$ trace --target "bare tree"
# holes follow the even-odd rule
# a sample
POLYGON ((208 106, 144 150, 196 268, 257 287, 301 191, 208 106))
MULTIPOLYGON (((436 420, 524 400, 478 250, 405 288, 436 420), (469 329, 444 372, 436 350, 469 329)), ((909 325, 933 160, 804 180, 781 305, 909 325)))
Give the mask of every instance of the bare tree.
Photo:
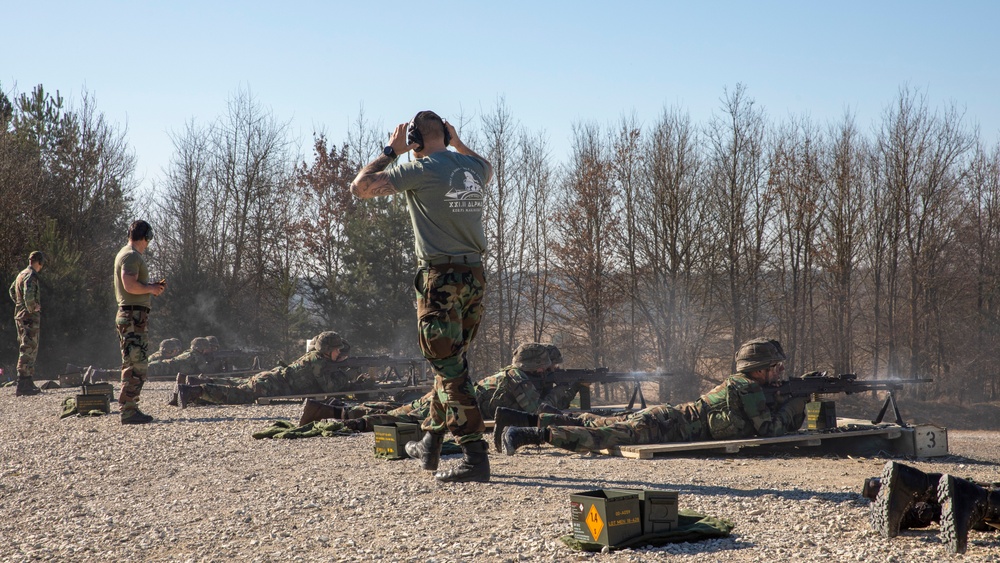
MULTIPOLYGON (((671 385, 678 393, 690 395, 700 391, 698 378, 694 376, 697 362, 711 327, 712 267, 707 262, 711 258, 706 186, 702 176, 703 167, 699 135, 689 116, 677 110, 665 110, 653 127, 645 143, 644 169, 635 202, 635 222, 637 241, 637 278, 636 301, 652 333, 656 351, 655 364, 675 373, 671 385)), ((661 399, 667 400, 667 389, 661 389, 661 399)))
POLYGON ((841 123, 830 130, 831 143, 825 152, 822 163, 823 177, 818 200, 823 208, 824 219, 821 224, 817 246, 817 262, 823 272, 820 282, 824 294, 829 328, 827 353, 837 374, 854 372, 854 339, 855 313, 858 306, 858 290, 863 280, 859 268, 868 218, 868 195, 871 191, 866 188, 865 164, 868 148, 858 131, 851 115, 846 115, 841 123))
POLYGON ((555 220, 559 240, 553 244, 560 278, 556 285, 561 309, 559 315, 565 331, 583 344, 584 352, 593 367, 606 365, 606 358, 610 356, 606 338, 610 313, 617 307, 621 296, 612 282, 616 272, 611 250, 610 234, 615 232, 618 221, 613 206, 616 190, 610 179, 609 150, 603 142, 599 127, 592 124, 574 126, 573 165, 566 174, 555 220))
POLYGON ((760 312, 763 286, 762 273, 773 244, 767 233, 774 204, 774 194, 767 184, 767 168, 765 158, 765 118, 763 112, 748 95, 744 86, 739 83, 732 92, 726 91, 721 114, 714 114, 707 129, 709 148, 708 161, 713 212, 719 237, 718 251, 725 285, 721 289, 731 328, 730 337, 733 352, 742 341, 765 328, 760 312))
POLYGON ((775 302, 778 303, 780 334, 788 356, 787 364, 790 373, 801 373, 803 367, 815 365, 817 359, 813 341, 816 331, 814 295, 815 287, 815 247, 822 216, 819 196, 823 180, 819 161, 823 142, 818 131, 809 121, 802 119, 786 123, 777 134, 771 154, 769 185, 777 194, 777 253, 773 257, 779 281, 775 302))

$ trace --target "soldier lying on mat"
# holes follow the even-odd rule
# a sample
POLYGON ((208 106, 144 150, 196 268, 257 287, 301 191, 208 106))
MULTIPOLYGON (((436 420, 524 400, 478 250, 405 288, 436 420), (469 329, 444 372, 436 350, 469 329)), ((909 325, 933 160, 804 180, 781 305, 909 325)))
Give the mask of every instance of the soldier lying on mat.
POLYGON ((189 378, 194 385, 178 382, 177 389, 178 402, 181 408, 196 404, 253 404, 258 397, 270 396, 297 395, 371 389, 375 384, 369 380, 352 378, 337 363, 345 359, 348 342, 335 332, 327 331, 315 337, 313 348, 288 366, 281 366, 262 372, 243 380, 233 379, 215 379, 204 382, 197 378, 189 378))
POLYGON ((786 357, 778 340, 757 339, 743 343, 735 358, 738 372, 694 402, 674 406, 664 405, 648 408, 632 414, 610 417, 589 416, 577 417, 539 415, 537 419, 524 419, 520 425, 510 425, 508 421, 496 420, 495 443, 502 446, 507 455, 512 455, 522 446, 548 444, 575 452, 599 451, 613 446, 778 436, 798 429, 804 421, 806 398, 793 398, 768 404, 762 387, 780 382, 786 357))

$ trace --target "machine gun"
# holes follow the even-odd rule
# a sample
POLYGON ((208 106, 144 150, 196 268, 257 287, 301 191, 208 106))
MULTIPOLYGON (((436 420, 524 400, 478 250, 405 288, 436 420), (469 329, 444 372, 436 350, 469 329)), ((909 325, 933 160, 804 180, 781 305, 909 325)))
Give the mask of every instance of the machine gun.
POLYGON ((407 386, 417 386, 431 380, 427 373, 427 361, 423 358, 395 358, 385 355, 383 356, 365 356, 351 357, 335 362, 338 368, 364 371, 375 369, 377 372, 372 380, 379 384, 392 383, 407 386))
MULTIPOLYGON (((898 409, 893 393, 913 384, 932 382, 931 378, 907 379, 859 380, 856 374, 848 373, 828 377, 825 372, 814 372, 801 377, 794 377, 777 385, 764 388, 765 397, 772 404, 780 398, 809 397, 812 402, 818 402, 818 395, 842 394, 851 394, 872 391, 887 391, 887 395, 879 413, 872 423, 877 424, 881 423, 889 406, 892 406, 896 421, 901 426, 906 426, 898 409)), ((810 415, 810 423, 814 422, 810 415)))
POLYGON ((641 383, 670 376, 671 374, 663 371, 645 372, 610 372, 606 366, 594 369, 564 369, 546 373, 534 379, 543 385, 581 384, 579 389, 580 401, 580 408, 584 410, 591 410, 590 384, 602 384, 624 382, 632 385, 631 397, 627 408, 631 411, 637 397, 640 402, 640 408, 646 408, 646 402, 641 390, 641 383))

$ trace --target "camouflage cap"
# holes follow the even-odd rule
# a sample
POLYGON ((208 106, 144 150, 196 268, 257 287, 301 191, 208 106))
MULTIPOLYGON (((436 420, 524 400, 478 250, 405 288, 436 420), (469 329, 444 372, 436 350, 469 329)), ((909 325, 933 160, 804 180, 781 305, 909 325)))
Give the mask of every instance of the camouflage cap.
POLYGON ((183 349, 182 343, 179 339, 175 338, 170 338, 161 342, 161 350, 163 350, 166 343, 168 349, 179 350, 183 349))
POLYGON ((29 262, 32 263, 45 264, 45 256, 43 252, 39 251, 34 251, 29 254, 29 262))
POLYGON ((533 371, 550 367, 551 363, 549 352, 545 345, 538 343, 526 343, 519 346, 514 352, 512 362, 514 366, 527 371, 533 371))
POLYGON ((216 350, 220 348, 220 344, 219 340, 216 336, 212 335, 210 335, 205 337, 208 341, 212 348, 216 350))
POLYGON ((784 361, 786 357, 780 344, 777 340, 760 338, 744 342, 741 346, 735 357, 737 372, 747 373, 767 367, 778 362, 784 361))
POLYGON ((313 347, 322 354, 327 354, 331 352, 335 349, 343 348, 344 341, 337 332, 329 331, 325 331, 316 336, 313 340, 313 347))
POLYGON ((197 337, 192 340, 190 345, 190 349, 199 351, 200 352, 206 352, 210 350, 211 346, 208 340, 204 337, 197 337))
POLYGON ((563 357, 560 350, 555 345, 551 344, 546 344, 545 347, 548 353, 550 358, 551 364, 563 364, 563 357))

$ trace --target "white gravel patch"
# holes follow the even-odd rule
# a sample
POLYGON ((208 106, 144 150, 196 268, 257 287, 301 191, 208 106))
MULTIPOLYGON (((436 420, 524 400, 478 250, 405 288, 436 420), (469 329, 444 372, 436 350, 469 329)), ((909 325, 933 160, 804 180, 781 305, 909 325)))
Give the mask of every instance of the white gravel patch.
MULTIPOLYGON (((250 436, 278 418, 298 420, 300 404, 204 407, 182 410, 165 405, 171 385, 151 382, 143 394, 142 409, 158 419, 146 426, 120 426, 118 415, 58 420, 62 400, 77 390, 53 390, 36 397, 14 398, 12 388, 0 392, 0 561, 399 561, 410 562, 501 561, 870 561, 883 562, 1000 561, 1000 533, 972 532, 966 556, 951 556, 938 539, 936 528, 907 532, 887 542, 872 531, 868 520, 869 501, 859 496, 863 478, 880 474, 885 458, 732 455, 658 458, 646 461, 571 454, 545 447, 511 457, 491 453, 492 483, 440 486, 412 460, 386 461, 373 457, 373 435, 295 440, 255 440, 250 436), (602 487, 665 488, 680 491, 680 506, 733 521, 736 526, 730 538, 597 554, 573 552, 557 539, 570 531, 569 494, 602 487)), ((949 432, 952 457, 911 462, 919 468, 1000 482, 1000 432, 949 432)), ((453 464, 459 456, 447 456, 441 465, 453 464)))

